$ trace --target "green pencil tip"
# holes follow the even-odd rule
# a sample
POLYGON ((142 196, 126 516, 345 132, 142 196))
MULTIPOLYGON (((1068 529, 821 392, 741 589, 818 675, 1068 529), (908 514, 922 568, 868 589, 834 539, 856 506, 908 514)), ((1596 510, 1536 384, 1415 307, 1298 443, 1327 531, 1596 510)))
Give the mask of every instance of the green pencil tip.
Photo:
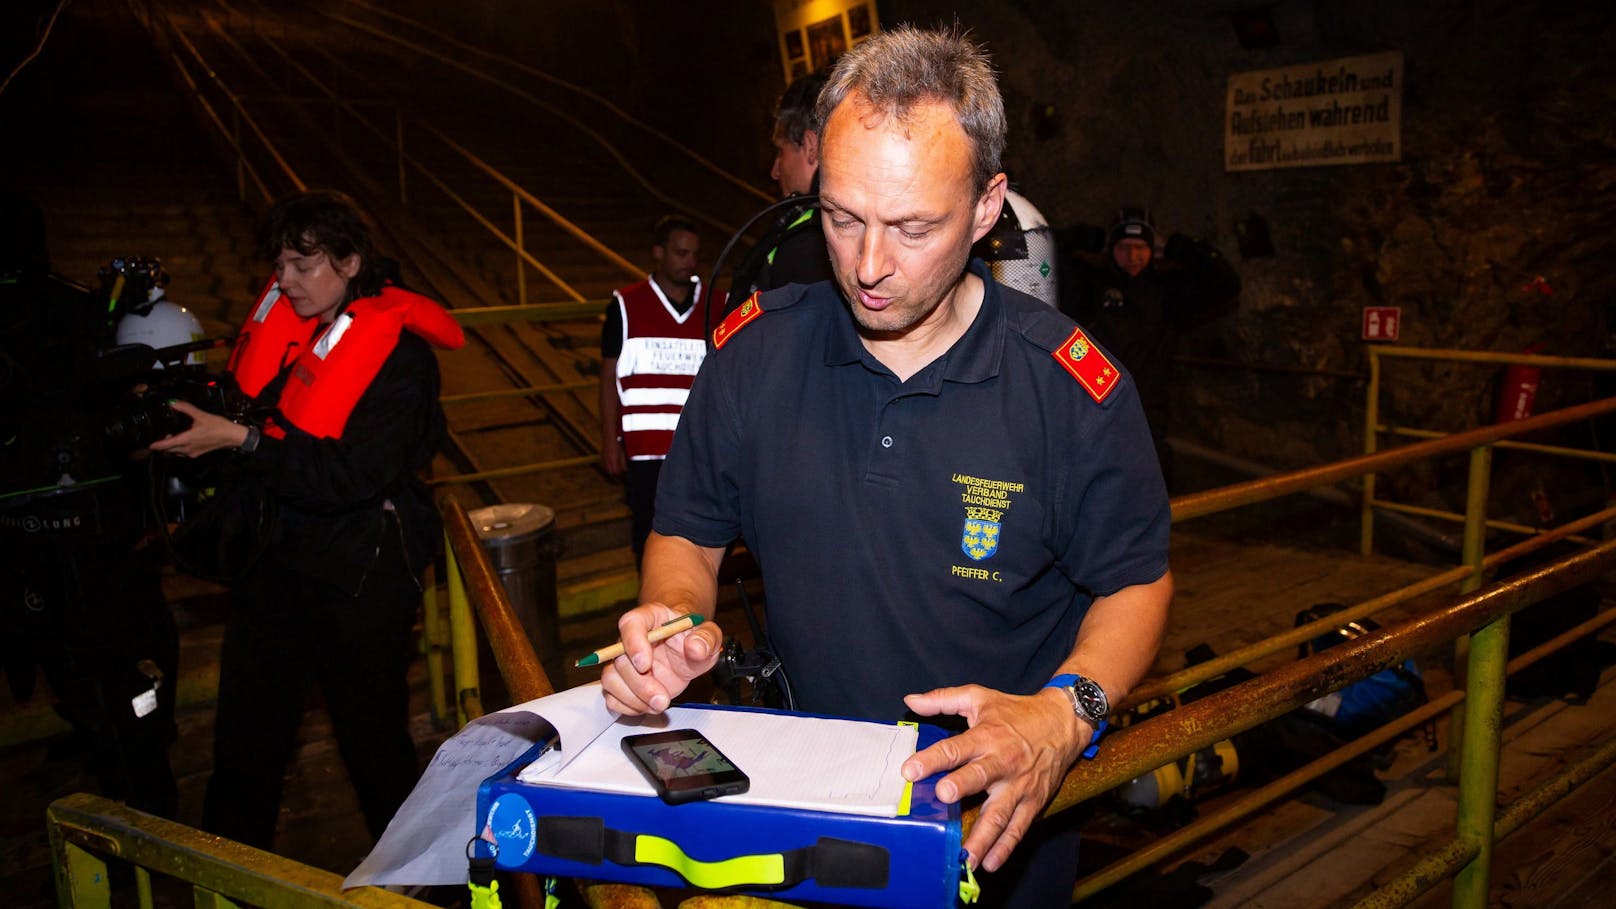
POLYGON ((597 654, 592 653, 575 662, 575 668, 582 668, 590 666, 597 665, 599 661, 597 654))
POLYGON ((701 614, 693 613, 690 615, 692 627, 702 624, 705 620, 701 614))

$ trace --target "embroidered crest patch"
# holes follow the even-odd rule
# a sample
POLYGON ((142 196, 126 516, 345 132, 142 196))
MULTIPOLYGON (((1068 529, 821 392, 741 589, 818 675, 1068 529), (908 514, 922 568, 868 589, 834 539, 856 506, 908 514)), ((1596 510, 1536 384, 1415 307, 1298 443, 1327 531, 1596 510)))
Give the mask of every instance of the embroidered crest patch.
POLYGON ((973 560, 980 561, 994 554, 998 548, 1002 524, 997 521, 987 520, 969 515, 965 521, 962 535, 961 548, 964 553, 973 560))
POLYGON ((721 349, 733 335, 764 312, 759 301, 760 293, 755 292, 737 308, 731 312, 713 332, 713 344, 715 349, 721 349))
POLYGON ((1117 383, 1119 375, 1114 365, 1095 347, 1080 328, 1074 328, 1073 333, 1051 354, 1060 365, 1078 381, 1097 403, 1103 402, 1117 383))

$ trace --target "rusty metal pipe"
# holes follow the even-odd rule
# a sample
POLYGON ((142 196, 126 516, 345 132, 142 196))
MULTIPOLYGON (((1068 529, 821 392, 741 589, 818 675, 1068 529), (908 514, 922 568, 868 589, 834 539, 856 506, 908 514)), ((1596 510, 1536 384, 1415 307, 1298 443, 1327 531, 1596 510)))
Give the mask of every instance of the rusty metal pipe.
MULTIPOLYGON (((1478 852, 1474 844, 1453 840, 1436 849, 1403 874, 1356 903, 1352 909, 1394 909, 1407 905, 1473 860, 1478 852)), ((1542 786, 1512 802, 1495 823, 1493 834, 1495 841, 1505 838, 1569 793, 1592 779, 1616 761, 1616 739, 1610 739, 1601 745, 1593 754, 1557 775, 1542 786)))
POLYGON ((1172 501, 1172 518, 1175 523, 1245 505, 1253 504, 1401 466, 1417 460, 1469 450, 1512 436, 1522 435, 1616 412, 1616 397, 1549 412, 1520 421, 1477 428, 1438 439, 1381 451, 1298 471, 1178 497, 1172 501))
POLYGON ((1556 564, 1485 588, 1433 613, 1381 629, 1197 701, 1119 732, 1093 761, 1085 762, 1070 770, 1046 814, 1056 813, 1141 775, 1170 760, 1208 747, 1236 732, 1251 728, 1339 688, 1477 629, 1500 616, 1592 580, 1616 565, 1616 540, 1556 564))
MULTIPOLYGON (((1471 568, 1459 566, 1378 597, 1363 601, 1351 607, 1159 678, 1147 680, 1119 703, 1119 710, 1188 689, 1195 685, 1315 637, 1341 624, 1363 618, 1470 576, 1471 568)), ((1562 539, 1573 538, 1580 532, 1616 518, 1616 507, 1611 507, 1535 535, 1483 558, 1483 569, 1488 570, 1536 551, 1562 539)))
MULTIPOLYGON (((1352 759, 1417 728, 1464 701, 1464 692, 1455 690, 1444 694, 1334 751, 1280 777, 1210 814, 1206 815, 1079 881, 1074 890, 1073 901, 1078 902, 1249 815, 1352 759)), ((1593 634, 1616 621, 1616 610, 1608 610, 1509 661, 1506 672, 1513 674, 1556 652, 1574 641, 1593 634)), ((1505 820, 1502 816, 1499 821, 1501 838, 1505 820)), ((1474 856, 1472 852, 1466 854, 1465 862, 1474 856)))

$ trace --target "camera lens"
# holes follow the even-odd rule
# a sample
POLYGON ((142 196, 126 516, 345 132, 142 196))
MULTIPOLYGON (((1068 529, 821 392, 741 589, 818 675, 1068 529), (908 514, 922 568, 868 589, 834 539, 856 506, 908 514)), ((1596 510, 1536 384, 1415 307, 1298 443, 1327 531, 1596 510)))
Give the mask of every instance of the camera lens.
POLYGON ((129 451, 149 447, 153 441, 186 430, 191 424, 191 419, 169 407, 165 402, 149 396, 135 398, 124 411, 113 416, 103 425, 103 433, 109 443, 129 451))

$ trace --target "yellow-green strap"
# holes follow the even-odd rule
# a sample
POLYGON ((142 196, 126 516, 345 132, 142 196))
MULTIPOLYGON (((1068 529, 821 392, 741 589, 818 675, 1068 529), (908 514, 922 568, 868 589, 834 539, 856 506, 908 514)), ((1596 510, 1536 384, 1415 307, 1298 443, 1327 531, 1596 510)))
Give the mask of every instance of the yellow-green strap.
MULTIPOLYGON (((789 233, 810 220, 814 213, 816 207, 810 206, 786 227, 785 232, 789 233)), ((767 262, 772 266, 778 249, 778 244, 775 248, 770 250, 766 258, 767 262)))
POLYGON ((979 900, 981 893, 981 884, 975 879, 973 871, 967 862, 962 862, 964 875, 959 885, 959 894, 961 903, 968 905, 974 904, 979 900))
POLYGON ((471 897, 470 905, 471 909, 501 909, 501 901, 498 895, 499 881, 493 880, 486 885, 468 884, 471 897))
POLYGON ((707 889, 719 889, 747 885, 777 885, 785 882, 784 856, 780 853, 740 856, 716 862, 706 862, 691 858, 676 844, 669 839, 645 834, 635 836, 634 860, 640 863, 664 866, 674 871, 695 887, 707 889))

